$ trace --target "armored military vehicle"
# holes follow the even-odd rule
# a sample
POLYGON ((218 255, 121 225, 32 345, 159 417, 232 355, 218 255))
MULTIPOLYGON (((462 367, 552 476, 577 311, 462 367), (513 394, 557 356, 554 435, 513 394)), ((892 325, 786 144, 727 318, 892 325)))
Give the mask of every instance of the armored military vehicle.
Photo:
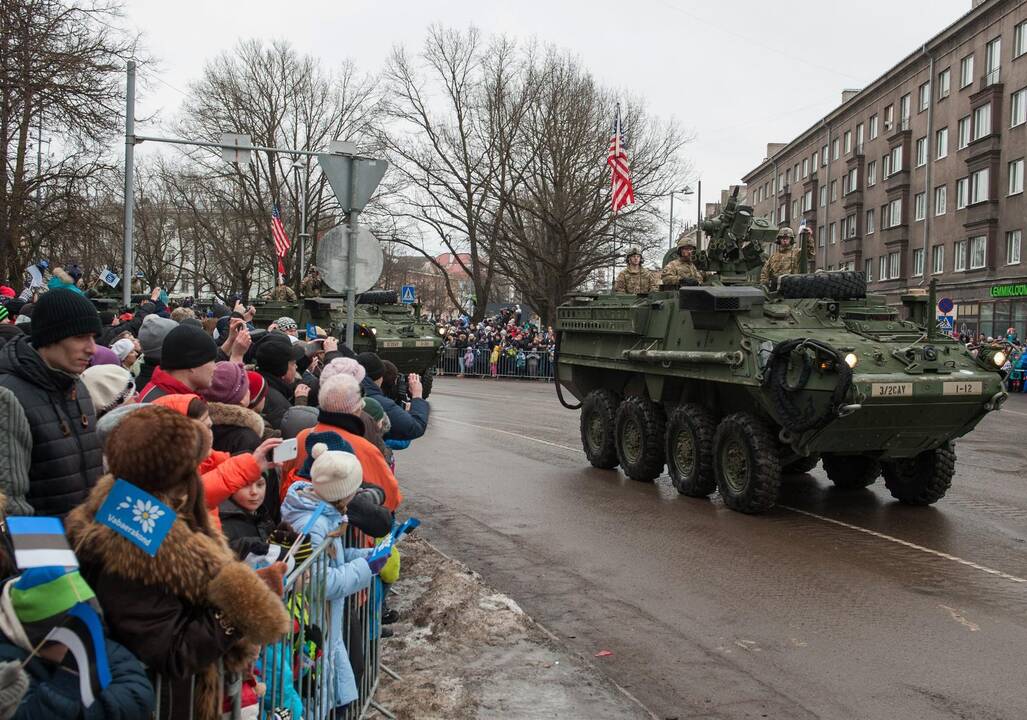
POLYGON ((820 461, 829 479, 842 490, 868 487, 882 475, 889 492, 902 503, 926 506, 939 500, 950 486, 956 460, 953 441, 971 431, 987 412, 998 409, 1006 398, 997 370, 1005 359, 999 351, 972 357, 959 342, 939 334, 929 316, 935 303, 933 283, 929 295, 906 297, 907 312, 888 306, 882 296, 868 295, 862 272, 822 272, 785 275, 771 291, 754 281, 765 258, 764 245, 776 236, 776 229, 732 197, 719 216, 702 223, 710 247, 697 255, 697 265, 709 275, 704 285, 665 288, 647 295, 576 295, 558 308, 557 392, 565 406, 564 389, 580 401, 581 442, 592 466, 620 469, 638 481, 653 481, 666 468, 676 489, 685 496, 704 497, 718 490, 727 507, 755 514, 775 505, 783 473, 809 471, 820 461))
MULTIPOLYGON (((437 364, 442 345, 442 338, 434 324, 419 319, 415 306, 397 303, 396 291, 378 290, 359 294, 356 300, 353 350, 358 353, 368 351, 377 353, 381 358, 393 362, 402 374, 413 372, 422 376, 424 396, 429 396, 433 371, 437 364)), ((337 337, 344 338, 346 321, 346 300, 344 296, 326 295, 302 299, 298 302, 255 301, 254 323, 262 329, 284 316, 293 318, 301 331, 310 323, 337 337)))

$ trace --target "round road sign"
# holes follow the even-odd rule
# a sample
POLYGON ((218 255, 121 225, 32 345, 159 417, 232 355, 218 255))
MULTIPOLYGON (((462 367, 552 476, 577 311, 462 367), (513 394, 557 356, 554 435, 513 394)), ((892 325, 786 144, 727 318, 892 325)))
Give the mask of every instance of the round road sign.
POLYGON ((954 306, 954 302, 949 298, 945 297, 940 299, 938 303, 938 308, 943 314, 947 314, 953 310, 954 306))

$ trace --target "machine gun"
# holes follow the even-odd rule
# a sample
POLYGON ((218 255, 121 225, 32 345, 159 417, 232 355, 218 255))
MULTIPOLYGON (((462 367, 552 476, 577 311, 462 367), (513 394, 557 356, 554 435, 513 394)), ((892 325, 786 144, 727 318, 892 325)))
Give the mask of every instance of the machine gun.
POLYGON ((717 216, 703 221, 701 228, 709 239, 708 247, 697 255, 696 265, 704 271, 717 273, 724 284, 752 284, 754 271, 758 272, 766 258, 763 248, 764 244, 774 241, 778 228, 762 218, 753 218, 751 206, 738 204, 739 187, 735 186, 733 193, 717 216))

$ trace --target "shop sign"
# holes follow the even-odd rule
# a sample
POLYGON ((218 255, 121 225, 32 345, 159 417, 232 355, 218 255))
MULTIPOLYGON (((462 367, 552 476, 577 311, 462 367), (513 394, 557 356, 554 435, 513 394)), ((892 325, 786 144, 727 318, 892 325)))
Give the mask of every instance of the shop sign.
POLYGON ((1013 283, 1009 284, 991 286, 990 295, 993 298, 1027 297, 1027 283, 1013 283))

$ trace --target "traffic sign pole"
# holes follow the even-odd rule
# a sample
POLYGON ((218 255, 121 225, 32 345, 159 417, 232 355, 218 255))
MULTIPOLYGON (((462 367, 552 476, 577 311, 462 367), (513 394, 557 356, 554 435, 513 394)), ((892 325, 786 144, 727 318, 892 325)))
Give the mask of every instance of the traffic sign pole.
POLYGON ((346 323, 346 345, 352 349, 354 338, 355 290, 356 253, 358 229, 358 216, 359 212, 354 206, 354 197, 356 193, 356 162, 351 158, 349 164, 349 196, 348 200, 349 216, 349 233, 347 246, 346 293, 347 318, 346 323))

